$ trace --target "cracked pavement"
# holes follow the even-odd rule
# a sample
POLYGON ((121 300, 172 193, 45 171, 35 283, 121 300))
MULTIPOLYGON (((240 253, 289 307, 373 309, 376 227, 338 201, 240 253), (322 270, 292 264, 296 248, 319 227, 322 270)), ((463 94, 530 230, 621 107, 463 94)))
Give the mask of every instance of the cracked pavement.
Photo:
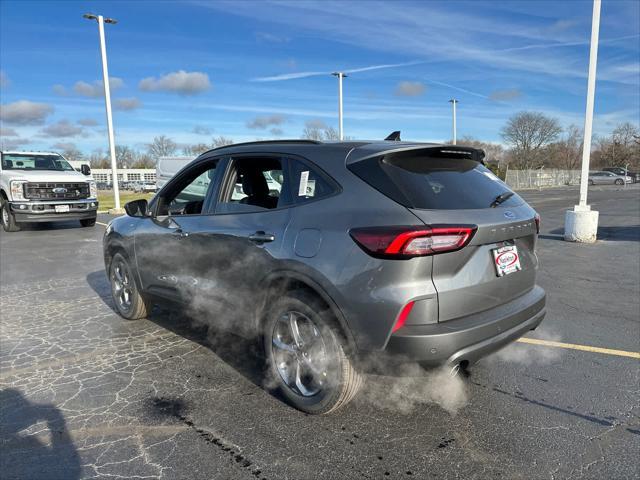
MULTIPOLYGON (((125 321, 113 312, 101 254, 102 227, 78 228, 72 222, 0 234, 0 475, 3 479, 148 478, 183 479, 485 478, 638 478, 640 474, 640 362, 636 359, 521 344, 515 344, 476 365, 465 383, 467 402, 454 416, 430 401, 413 399, 408 409, 377 400, 399 384, 393 378, 370 374, 365 390, 352 404, 330 416, 313 417, 294 410, 264 389, 258 349, 252 342, 204 328, 178 311, 156 308, 147 320, 125 321)), ((565 211, 577 200, 577 189, 523 193, 542 216, 539 281, 549 294, 547 319, 530 337, 639 352, 640 348, 640 185, 625 188, 601 187, 590 190, 590 203, 600 211, 601 241, 594 245, 572 245, 559 240, 565 211)))

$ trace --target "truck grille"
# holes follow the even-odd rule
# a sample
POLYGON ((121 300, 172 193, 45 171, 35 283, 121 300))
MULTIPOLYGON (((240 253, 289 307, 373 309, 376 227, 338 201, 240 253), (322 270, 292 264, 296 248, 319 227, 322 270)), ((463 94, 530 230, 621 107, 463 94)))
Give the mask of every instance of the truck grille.
POLYGON ((60 199, 73 200, 88 198, 90 193, 89 183, 33 183, 29 182, 24 185, 24 194, 26 199, 51 200, 56 200, 60 199))

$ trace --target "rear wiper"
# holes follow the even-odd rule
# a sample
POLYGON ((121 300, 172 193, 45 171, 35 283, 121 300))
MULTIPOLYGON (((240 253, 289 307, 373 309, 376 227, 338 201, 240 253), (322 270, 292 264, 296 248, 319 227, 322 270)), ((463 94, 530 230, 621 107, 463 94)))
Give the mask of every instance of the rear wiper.
POLYGON ((490 205, 491 209, 496 207, 514 195, 514 192, 504 192, 500 194, 499 194, 490 205))

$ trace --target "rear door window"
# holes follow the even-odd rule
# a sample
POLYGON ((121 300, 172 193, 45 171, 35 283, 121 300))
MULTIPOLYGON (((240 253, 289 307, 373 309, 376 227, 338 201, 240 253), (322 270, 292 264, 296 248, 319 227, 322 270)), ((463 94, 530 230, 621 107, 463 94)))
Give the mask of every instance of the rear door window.
POLYGON ((499 206, 510 207, 521 205, 524 201, 486 167, 462 151, 429 148, 425 149, 404 151, 365 160, 348 165, 353 172, 375 188, 396 201, 410 208, 443 210, 476 209, 490 208, 500 195, 499 206))

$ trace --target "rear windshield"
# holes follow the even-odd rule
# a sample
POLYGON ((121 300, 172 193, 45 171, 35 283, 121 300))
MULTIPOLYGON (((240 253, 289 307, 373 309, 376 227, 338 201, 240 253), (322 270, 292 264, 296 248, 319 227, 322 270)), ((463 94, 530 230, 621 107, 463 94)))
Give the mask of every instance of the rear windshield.
POLYGON ((394 200, 410 208, 448 210, 492 208, 492 206, 511 207, 522 204, 523 200, 488 169, 465 152, 427 149, 416 151, 401 152, 365 160, 349 165, 350 169, 368 183, 394 200))

